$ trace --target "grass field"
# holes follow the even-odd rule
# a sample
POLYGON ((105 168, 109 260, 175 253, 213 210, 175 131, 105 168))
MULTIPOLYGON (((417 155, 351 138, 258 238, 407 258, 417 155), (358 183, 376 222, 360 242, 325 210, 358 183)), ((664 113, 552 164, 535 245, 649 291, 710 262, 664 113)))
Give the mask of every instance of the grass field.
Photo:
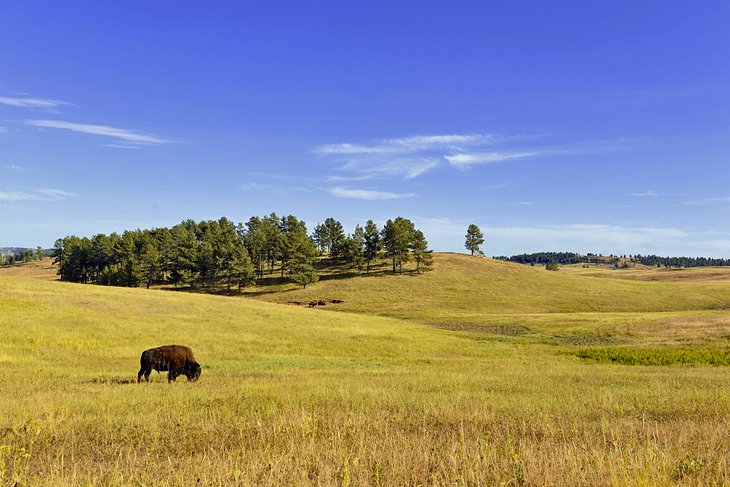
POLYGON ((0 270, 0 483, 27 485, 730 485, 730 369, 721 362, 730 349, 730 281, 725 269, 692 270, 693 278, 664 278, 661 271, 566 269, 559 272, 450 254, 438 254, 432 273, 325 280, 302 291, 281 283, 250 289, 246 298, 72 284, 53 281, 48 263, 0 270), (141 350, 170 342, 191 345, 204 369, 199 382, 167 384, 164 375, 154 374, 151 384, 135 384, 141 350), (315 309, 270 303, 338 298, 344 303, 315 309))

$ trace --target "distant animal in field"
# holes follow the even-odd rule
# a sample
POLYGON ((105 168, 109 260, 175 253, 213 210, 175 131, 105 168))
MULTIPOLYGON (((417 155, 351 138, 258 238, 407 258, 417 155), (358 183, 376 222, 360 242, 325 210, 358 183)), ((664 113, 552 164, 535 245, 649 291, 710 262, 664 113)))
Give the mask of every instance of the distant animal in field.
POLYGON ((142 353, 140 360, 141 367, 138 373, 137 383, 141 382, 141 379, 144 374, 145 381, 149 382, 149 376, 152 370, 159 372, 168 371, 168 382, 174 382, 179 375, 185 375, 189 381, 197 381, 201 374, 201 367, 194 357, 191 348, 186 346, 174 345, 168 345, 146 350, 142 353))

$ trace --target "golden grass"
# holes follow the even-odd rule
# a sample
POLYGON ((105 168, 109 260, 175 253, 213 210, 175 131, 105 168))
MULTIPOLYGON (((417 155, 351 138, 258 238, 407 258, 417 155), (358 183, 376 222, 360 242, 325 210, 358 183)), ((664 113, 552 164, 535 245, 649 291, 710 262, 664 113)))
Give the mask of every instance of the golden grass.
POLYGON ((580 274, 579 272, 547 271, 542 267, 534 267, 459 254, 436 253, 434 257, 434 271, 419 275, 393 275, 389 273, 345 279, 329 279, 325 275, 319 283, 303 289, 291 284, 249 288, 248 294, 259 299, 276 302, 340 299, 344 302, 331 308, 339 310, 388 316, 431 323, 456 322, 481 323, 486 315, 499 314, 642 312, 725 309, 730 307, 730 288, 727 281, 705 280, 674 282, 642 282, 626 279, 613 279, 580 274))
MULTIPOLYGON (((730 485, 730 370, 726 367, 657 367, 614 365, 582 360, 570 352, 587 345, 728 347, 730 320, 725 312, 710 309, 728 297, 727 283, 700 283, 692 289, 702 306, 661 283, 622 281, 554 273, 488 261, 474 270, 483 287, 467 298, 457 295, 464 289, 448 266, 460 264, 446 255, 435 263, 445 281, 433 288, 429 275, 362 278, 366 300, 344 286, 348 281, 326 281, 312 288, 312 296, 332 297, 322 290, 348 292, 346 305, 362 314, 284 306, 246 299, 139 289, 109 288, 0 275, 0 484, 34 485, 730 485), (135 384, 141 350, 166 343, 190 344, 204 369, 199 382, 167 384, 164 375, 153 375, 151 384, 135 384), (601 311, 578 305, 585 295, 597 297, 601 311), (408 304, 393 304, 387 298, 405 297, 409 288, 413 297, 408 304), (576 293, 561 300, 554 288, 576 293), (581 312, 562 310, 573 302, 581 312), (502 308, 510 291, 515 302, 502 308), (432 288, 436 296, 417 295, 432 288), (413 318, 378 317, 376 313, 413 318), (631 311, 623 299, 640 308, 631 311), (491 295, 497 303, 481 301, 491 295)), ((478 280, 471 275, 463 278, 473 285, 478 280)))

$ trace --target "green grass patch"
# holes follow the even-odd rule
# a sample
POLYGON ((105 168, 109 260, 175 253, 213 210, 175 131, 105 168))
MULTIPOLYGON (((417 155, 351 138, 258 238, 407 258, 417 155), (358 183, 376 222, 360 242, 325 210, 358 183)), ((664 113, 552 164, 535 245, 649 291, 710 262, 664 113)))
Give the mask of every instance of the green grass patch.
POLYGON ((703 365, 720 366, 730 366, 730 350, 716 349, 641 349, 622 347, 603 347, 601 348, 587 348, 579 350, 575 353, 578 357, 605 363, 613 363, 627 365, 650 365, 654 366, 685 365, 699 366, 703 365))

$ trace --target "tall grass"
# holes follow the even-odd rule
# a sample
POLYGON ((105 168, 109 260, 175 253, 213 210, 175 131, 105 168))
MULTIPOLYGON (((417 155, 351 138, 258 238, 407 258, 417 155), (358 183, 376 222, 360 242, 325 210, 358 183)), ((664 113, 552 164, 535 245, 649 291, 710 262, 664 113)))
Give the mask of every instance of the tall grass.
POLYGON ((730 397, 727 393, 729 367, 618 367, 564 353, 576 347, 557 337, 592 333, 615 336, 636 343, 653 343, 656 329, 669 330, 657 336, 668 343, 692 337, 702 344, 725 340, 713 330, 728 325, 719 312, 684 313, 579 313, 483 315, 481 320, 504 324, 483 330, 438 328, 398 319, 276 305, 249 300, 138 289, 117 289, 0 276, 0 484, 37 485, 637 485, 727 485, 730 480, 730 397), (147 347, 171 343, 190 344, 204 369, 199 382, 167 384, 164 375, 153 374, 150 384, 135 384, 140 354, 147 347), (718 324, 711 329, 700 325, 709 321, 718 324))
POLYGON ((579 357, 604 362, 632 365, 653 365, 657 366, 676 365, 697 365, 726 366, 730 365, 730 349, 674 349, 670 348, 656 349, 639 349, 623 347, 605 347, 603 348, 591 348, 578 350, 575 354, 579 357))

